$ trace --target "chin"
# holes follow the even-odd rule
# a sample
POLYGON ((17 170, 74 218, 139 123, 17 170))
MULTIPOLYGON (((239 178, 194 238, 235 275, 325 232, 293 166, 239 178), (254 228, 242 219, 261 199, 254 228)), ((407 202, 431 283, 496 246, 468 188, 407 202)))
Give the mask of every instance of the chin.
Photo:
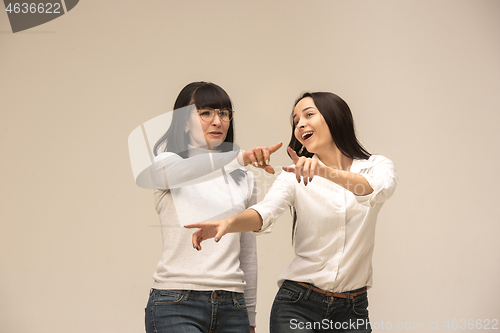
POLYGON ((316 152, 315 153, 316 149, 315 150, 314 146, 312 146, 306 147, 304 144, 305 150, 306 148, 309 153, 315 154, 316 152))
POLYGON ((221 145, 223 141, 211 141, 213 142, 209 142, 209 144, 212 149, 216 148, 221 145))

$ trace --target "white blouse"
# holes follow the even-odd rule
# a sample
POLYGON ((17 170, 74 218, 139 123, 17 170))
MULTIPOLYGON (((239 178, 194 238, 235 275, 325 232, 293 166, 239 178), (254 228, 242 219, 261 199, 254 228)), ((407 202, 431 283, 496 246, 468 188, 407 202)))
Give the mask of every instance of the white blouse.
POLYGON ((294 248, 296 256, 280 275, 278 286, 286 279, 301 282, 310 283, 323 290, 335 292, 344 292, 372 285, 372 257, 377 216, 384 202, 393 194, 398 181, 394 164, 388 159, 380 155, 373 155, 367 160, 353 160, 350 171, 364 176, 374 191, 367 196, 357 196, 333 182, 316 175, 306 187, 303 182, 298 183, 294 173, 282 172, 278 177, 262 202, 250 207, 258 212, 263 220, 263 226, 257 234, 270 231, 277 218, 290 207, 296 207, 297 219, 294 248))

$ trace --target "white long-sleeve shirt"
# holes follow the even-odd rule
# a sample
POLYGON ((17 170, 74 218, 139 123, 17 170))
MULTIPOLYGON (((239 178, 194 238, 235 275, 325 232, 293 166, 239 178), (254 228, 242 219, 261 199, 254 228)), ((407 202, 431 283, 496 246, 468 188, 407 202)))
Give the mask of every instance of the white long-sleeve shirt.
POLYGON ((258 233, 269 232, 277 218, 290 207, 295 207, 297 216, 294 250, 296 255, 291 264, 286 267, 279 277, 278 283, 280 286, 285 279, 312 284, 326 291, 344 292, 372 285, 372 257, 377 216, 384 202, 393 194, 398 181, 394 165, 389 159, 379 155, 373 155, 367 160, 353 160, 350 171, 364 176, 373 189, 371 194, 364 196, 358 196, 329 180, 316 175, 306 187, 302 182, 298 183, 294 173, 282 172, 278 177, 262 202, 251 207, 259 213, 263 220, 263 226, 258 233))
MULTIPOLYGON (((205 242, 203 252, 193 249, 191 239, 193 230, 181 227, 185 224, 229 217, 238 214, 256 202, 255 178, 249 170, 238 169, 242 177, 238 184, 229 173, 215 174, 221 167, 214 164, 222 158, 227 158, 225 164, 234 160, 236 153, 213 154, 217 157, 210 159, 206 150, 192 150, 197 155, 186 159, 172 153, 162 153, 156 157, 151 168, 152 176, 157 188, 154 193, 156 209, 160 217, 163 245, 162 256, 153 275, 154 281, 153 288, 159 289, 190 290, 224 290, 244 293, 251 326, 255 326, 256 290, 257 282, 257 264, 255 236, 251 233, 238 233, 227 235, 218 243, 205 242), (176 184, 173 188, 166 189, 164 184, 172 182, 176 184), (164 181, 165 170, 169 170, 168 182, 164 181), (200 175, 209 180, 202 181, 200 175), (174 170, 183 171, 178 174, 174 170)), ((227 170, 236 170, 231 167, 227 170)))

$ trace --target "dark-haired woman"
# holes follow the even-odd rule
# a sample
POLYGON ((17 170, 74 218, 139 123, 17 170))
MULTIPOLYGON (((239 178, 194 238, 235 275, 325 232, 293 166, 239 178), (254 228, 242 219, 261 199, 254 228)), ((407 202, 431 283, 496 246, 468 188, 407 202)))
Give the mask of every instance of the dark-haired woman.
POLYGON ((151 169, 151 178, 154 185, 155 206, 160 218, 163 242, 162 256, 153 277, 154 281, 146 309, 145 322, 147 332, 186 332, 190 333, 227 332, 254 332, 255 316, 257 269, 255 236, 249 232, 232 234, 222 246, 213 247, 210 252, 195 252, 190 244, 191 232, 182 226, 186 224, 237 215, 256 202, 255 182, 253 174, 241 167, 250 163, 274 174, 269 164, 270 155, 280 147, 281 143, 269 148, 255 148, 244 152, 236 149, 233 143, 234 133, 232 103, 226 92, 216 84, 204 82, 193 82, 183 89, 175 102, 171 125, 164 136, 158 141, 153 150, 155 156, 151 169))
POLYGON ((340 97, 331 93, 318 92, 304 94, 296 101, 292 116, 293 122, 292 136, 288 150, 294 164, 284 168, 263 201, 234 217, 204 224, 194 224, 188 227, 200 228, 193 235, 192 242, 199 250, 201 241, 214 237, 217 242, 229 232, 254 231, 258 233, 269 231, 276 219, 288 208, 292 208, 294 219, 292 234, 296 256, 280 275, 278 283, 280 287, 271 310, 270 329, 272 333, 296 331, 305 332, 371 332, 368 316, 367 290, 372 284, 372 257, 377 216, 382 205, 393 193, 397 184, 397 177, 393 163, 381 155, 371 155, 361 146, 355 135, 353 120, 349 107, 340 97))

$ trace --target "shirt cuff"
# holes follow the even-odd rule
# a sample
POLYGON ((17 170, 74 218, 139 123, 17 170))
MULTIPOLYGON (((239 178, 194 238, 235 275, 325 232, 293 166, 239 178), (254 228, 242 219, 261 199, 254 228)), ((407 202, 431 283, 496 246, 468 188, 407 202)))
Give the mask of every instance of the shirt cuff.
POLYGON ((261 217, 263 221, 263 223, 260 230, 253 231, 253 234, 258 235, 268 233, 270 233, 272 229, 273 221, 274 223, 272 213, 268 212, 264 212, 262 208, 258 204, 250 207, 248 208, 256 211, 261 217))
POLYGON ((244 167, 244 165, 240 164, 238 160, 238 157, 235 157, 233 160, 224 167, 227 170, 232 170, 230 171, 244 167))
POLYGON ((370 208, 374 207, 376 203, 375 198, 380 191, 382 190, 383 186, 381 183, 376 180, 376 178, 371 175, 367 174, 362 174, 365 178, 371 187, 372 187, 373 191, 369 194, 361 196, 355 196, 356 200, 361 204, 366 206, 370 208))
POLYGON ((248 313, 248 315, 250 326, 256 327, 256 312, 254 311, 250 311, 250 310, 246 313, 248 313))

